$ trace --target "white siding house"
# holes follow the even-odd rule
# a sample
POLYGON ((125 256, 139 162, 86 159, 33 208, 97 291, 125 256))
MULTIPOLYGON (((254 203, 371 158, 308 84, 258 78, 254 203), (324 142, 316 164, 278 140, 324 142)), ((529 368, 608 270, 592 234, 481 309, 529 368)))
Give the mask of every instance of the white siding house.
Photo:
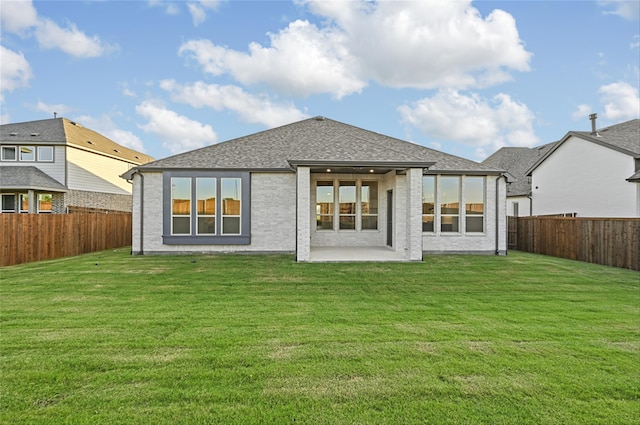
POLYGON ((46 120, 0 125, 0 193, 3 213, 21 212, 26 213, 63 213, 72 208, 126 211, 131 211, 131 185, 118 176, 133 167, 154 159, 120 145, 102 135, 65 118, 55 118, 46 120))
POLYGON ((364 247, 392 253, 397 260, 420 261, 425 253, 452 253, 506 254, 506 183, 502 171, 471 161, 321 117, 316 117, 138 166, 124 173, 122 177, 133 181, 133 254, 208 252, 274 252, 295 254, 297 261, 316 261, 321 250, 349 250, 356 253, 364 247))
POLYGON ((640 120, 636 119, 592 132, 570 132, 542 157, 527 173, 531 178, 533 215, 544 215, 574 213, 580 217, 640 217, 640 182, 636 176, 640 168, 640 120))

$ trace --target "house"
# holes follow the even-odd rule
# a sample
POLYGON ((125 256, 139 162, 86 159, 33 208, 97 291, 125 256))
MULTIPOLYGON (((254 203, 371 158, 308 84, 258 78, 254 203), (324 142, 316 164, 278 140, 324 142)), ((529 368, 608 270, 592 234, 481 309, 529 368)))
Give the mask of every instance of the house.
POLYGON ((0 125, 0 189, 2 213, 64 213, 72 208, 120 211, 132 211, 131 185, 118 177, 132 167, 154 160, 153 158, 120 145, 98 133, 65 118, 56 118, 43 120, 0 125))
POLYGON ((341 250, 355 260, 367 248, 386 252, 398 260, 421 260, 424 253, 479 253, 502 254, 506 253, 505 208, 506 183, 501 171, 474 162, 322 117, 315 117, 138 166, 124 173, 123 178, 133 181, 133 254, 196 252, 253 252, 294 253, 298 261, 318 261, 327 250, 341 250))
POLYGON ((568 213, 581 217, 640 217, 640 120, 636 119, 596 130, 596 114, 592 114, 592 131, 570 131, 529 168, 526 173, 531 178, 532 194, 532 211, 534 215, 546 215, 568 213))
POLYGON ((555 142, 532 148, 522 147, 503 147, 484 160, 482 164, 491 167, 505 170, 510 177, 510 181, 507 186, 507 215, 512 216, 528 216, 532 215, 531 193, 531 180, 527 173, 530 168, 538 161, 554 146, 555 142))

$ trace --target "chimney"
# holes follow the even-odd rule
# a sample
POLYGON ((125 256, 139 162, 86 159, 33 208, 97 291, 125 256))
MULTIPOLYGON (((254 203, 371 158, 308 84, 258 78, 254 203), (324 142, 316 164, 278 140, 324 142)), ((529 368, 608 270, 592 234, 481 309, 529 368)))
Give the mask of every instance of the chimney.
POLYGON ((597 133, 596 124, 597 117, 597 113, 593 113, 589 115, 589 120, 590 118, 592 128, 591 135, 598 137, 599 137, 599 134, 597 133))

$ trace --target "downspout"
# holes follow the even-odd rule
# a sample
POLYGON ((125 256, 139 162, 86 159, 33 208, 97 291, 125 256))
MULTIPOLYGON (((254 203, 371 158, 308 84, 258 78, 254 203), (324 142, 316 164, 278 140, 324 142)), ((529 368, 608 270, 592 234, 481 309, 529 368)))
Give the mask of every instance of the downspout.
POLYGON ((496 178, 495 195, 496 206, 495 221, 495 226, 496 230, 495 235, 495 255, 500 255, 499 246, 499 216, 500 218, 499 209, 499 185, 500 179, 505 176, 502 174, 496 178))
POLYGON ((141 170, 136 170, 133 174, 134 177, 137 173, 139 175, 141 180, 140 195, 140 242, 139 255, 144 255, 144 239, 143 235, 144 223, 144 175, 139 171, 141 170))

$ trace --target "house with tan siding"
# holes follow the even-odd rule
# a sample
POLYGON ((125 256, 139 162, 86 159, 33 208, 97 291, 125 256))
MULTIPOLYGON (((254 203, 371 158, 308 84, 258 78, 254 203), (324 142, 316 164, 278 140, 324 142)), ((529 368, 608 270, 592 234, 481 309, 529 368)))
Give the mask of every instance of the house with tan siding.
POLYGON ((339 251, 354 260, 366 260, 363 253, 374 251, 387 254, 385 258, 401 261, 421 261, 424 254, 447 253, 506 254, 506 179, 502 170, 326 118, 316 117, 133 167, 121 176, 133 183, 133 254, 248 252, 291 253, 300 261, 322 261, 327 252, 339 251))
POLYGON ((65 213, 71 208, 114 211, 131 211, 132 199, 132 189, 130 184, 118 177, 131 168, 154 160, 149 156, 122 146, 100 134, 66 118, 50 119, 0 125, 0 190, 2 213, 65 213))

